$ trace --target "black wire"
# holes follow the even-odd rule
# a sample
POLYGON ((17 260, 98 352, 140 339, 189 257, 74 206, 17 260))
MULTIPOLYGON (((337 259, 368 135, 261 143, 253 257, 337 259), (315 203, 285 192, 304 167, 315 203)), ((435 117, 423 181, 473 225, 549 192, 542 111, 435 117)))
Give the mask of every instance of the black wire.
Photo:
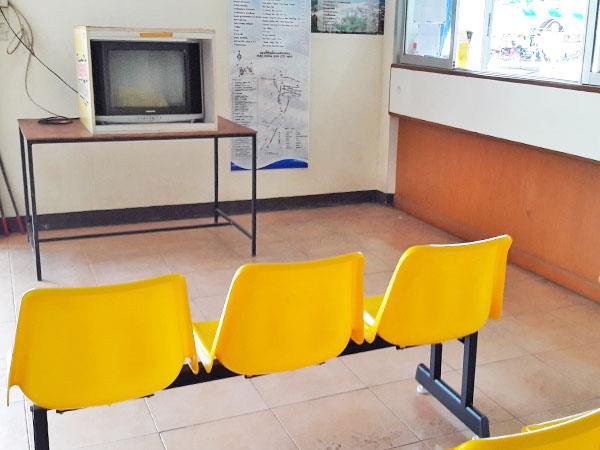
POLYGON ((38 120, 38 123, 48 125, 64 125, 73 123, 73 119, 63 116, 51 116, 53 117, 49 117, 43 118, 38 120))
POLYGON ((13 34, 17 39, 32 56, 44 67, 57 78, 66 86, 75 93, 78 94, 78 91, 74 88, 67 82, 57 73, 46 64, 35 54, 34 50, 27 45, 13 28, 9 22, 7 17, 4 12, 0 7, 0 13, 3 17, 8 27, 13 34))

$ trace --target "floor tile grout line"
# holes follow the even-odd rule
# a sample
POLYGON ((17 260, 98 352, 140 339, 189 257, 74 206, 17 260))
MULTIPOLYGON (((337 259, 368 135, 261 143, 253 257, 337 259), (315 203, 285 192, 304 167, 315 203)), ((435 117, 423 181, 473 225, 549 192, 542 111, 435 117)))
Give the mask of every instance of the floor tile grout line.
MULTIPOLYGON (((366 387, 369 391, 383 407, 387 410, 411 432, 419 441, 423 441, 414 429, 397 414, 395 413, 393 409, 386 404, 377 394, 371 387, 366 387)), ((415 395, 419 395, 416 392, 416 384, 415 387, 415 395)))
MULTIPOLYGON (((125 442, 129 441, 150 436, 158 435, 160 437, 159 433, 146 433, 141 435, 131 436, 126 438, 109 441, 103 442, 94 443, 87 445, 75 447, 71 450, 79 450, 92 449, 98 446, 103 446, 107 444, 113 444, 125 442)), ((166 447, 162 446, 166 449, 166 447)))
MULTIPOLYGON (((575 379, 575 378, 558 368, 552 366, 538 357, 540 353, 530 355, 533 357, 543 365, 547 368, 556 372, 563 377, 571 381, 571 383, 585 391, 587 391, 595 396, 598 394, 594 391, 589 389, 587 385, 580 380, 575 379)), ((563 350, 557 350, 560 351, 565 351, 563 350)))
POLYGON ((269 405, 263 395, 250 378, 249 381, 253 388, 266 406, 267 406, 269 412, 275 419, 297 449, 300 449, 300 447, 296 441, 292 436, 287 428, 281 421, 278 415, 273 410, 269 405))

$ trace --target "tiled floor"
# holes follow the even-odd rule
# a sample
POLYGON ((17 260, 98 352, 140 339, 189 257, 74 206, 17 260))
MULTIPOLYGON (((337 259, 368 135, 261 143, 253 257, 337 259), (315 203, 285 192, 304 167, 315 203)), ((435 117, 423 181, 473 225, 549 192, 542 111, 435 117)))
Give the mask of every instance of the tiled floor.
MULTIPOLYGON (((49 416, 52 449, 166 449, 391 449, 417 450, 449 448, 471 438, 471 433, 431 397, 415 394, 414 367, 428 357, 427 347, 400 351, 391 348, 339 358, 320 366, 247 380, 241 377, 161 392, 148 399, 49 416)), ((481 333, 477 376, 476 405, 489 416, 493 435, 514 432, 525 423, 541 421, 600 406, 600 306, 522 269, 509 267, 503 319, 488 324, 481 333)), ((118 282, 173 272, 183 273, 188 281, 193 319, 218 319, 231 277, 239 265, 249 261, 249 241, 232 227, 225 228, 42 244, 44 283, 35 282, 32 255, 23 236, 13 235, 0 241, 0 355, 5 355, 13 336, 20 297, 27 289, 41 286, 90 285, 118 282)), ((259 261, 285 261, 324 257, 360 249, 366 256, 365 290, 367 294, 382 293, 403 250, 414 244, 456 242, 452 236, 393 209, 372 205, 338 207, 269 213, 259 215, 259 261)), ((0 449, 21 450, 31 445, 31 428, 26 400, 13 389, 11 407, 0 407, 0 449)), ((457 387, 460 380, 461 344, 452 342, 445 346, 444 377, 457 387)), ((0 384, 5 385, 6 360, 0 358, 0 384)))

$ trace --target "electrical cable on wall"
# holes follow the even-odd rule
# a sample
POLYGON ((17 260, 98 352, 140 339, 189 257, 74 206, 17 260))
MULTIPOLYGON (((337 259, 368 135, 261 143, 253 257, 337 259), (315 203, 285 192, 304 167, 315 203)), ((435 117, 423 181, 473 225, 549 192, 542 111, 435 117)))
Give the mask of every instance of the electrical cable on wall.
POLYGON ((41 123, 58 124, 70 123, 72 119, 60 114, 54 112, 48 108, 44 107, 33 98, 29 90, 29 72, 31 65, 31 59, 34 58, 46 69, 77 95, 79 95, 77 90, 67 82, 57 73, 39 58, 34 51, 34 36, 32 28, 27 19, 20 11, 19 9, 9 2, 8 4, 9 10, 12 10, 18 22, 18 31, 13 28, 9 21, 7 16, 0 7, 0 13, 6 22, 9 29, 14 36, 7 46, 6 53, 9 55, 13 55, 21 45, 28 51, 24 81, 25 92, 29 100, 40 109, 52 116, 47 118, 41 119, 41 123))

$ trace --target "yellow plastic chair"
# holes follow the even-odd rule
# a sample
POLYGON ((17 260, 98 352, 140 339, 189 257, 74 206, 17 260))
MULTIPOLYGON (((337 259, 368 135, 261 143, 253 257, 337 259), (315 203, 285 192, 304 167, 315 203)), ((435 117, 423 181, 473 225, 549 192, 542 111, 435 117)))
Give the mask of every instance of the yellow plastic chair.
POLYGON ((518 434, 482 439, 465 442, 454 450, 590 450, 600 450, 600 409, 585 413, 579 414, 561 419, 524 427, 522 433, 518 434))
POLYGON ((274 264, 250 264, 241 267, 234 276, 220 321, 194 323, 200 360, 207 372, 211 371, 215 358, 228 369, 236 373, 247 375, 258 375, 296 369, 320 363, 337 356, 343 351, 351 339, 359 344, 363 342, 362 312, 363 308, 363 277, 364 257, 359 252, 322 260, 305 262, 274 264))
POLYGON ((505 235, 477 242, 446 245, 428 245, 411 247, 402 255, 384 295, 365 298, 365 339, 371 344, 377 335, 391 343, 401 347, 439 343, 469 335, 479 330, 489 318, 498 319, 501 315, 507 256, 512 240, 510 236, 505 235))
POLYGON ((103 287, 38 289, 27 292, 22 300, 8 382, 8 389, 17 384, 29 399, 42 408, 64 410, 109 404, 150 395, 170 385, 177 377, 186 361, 194 373, 198 371, 185 278, 180 275, 169 275, 143 281, 103 287))

